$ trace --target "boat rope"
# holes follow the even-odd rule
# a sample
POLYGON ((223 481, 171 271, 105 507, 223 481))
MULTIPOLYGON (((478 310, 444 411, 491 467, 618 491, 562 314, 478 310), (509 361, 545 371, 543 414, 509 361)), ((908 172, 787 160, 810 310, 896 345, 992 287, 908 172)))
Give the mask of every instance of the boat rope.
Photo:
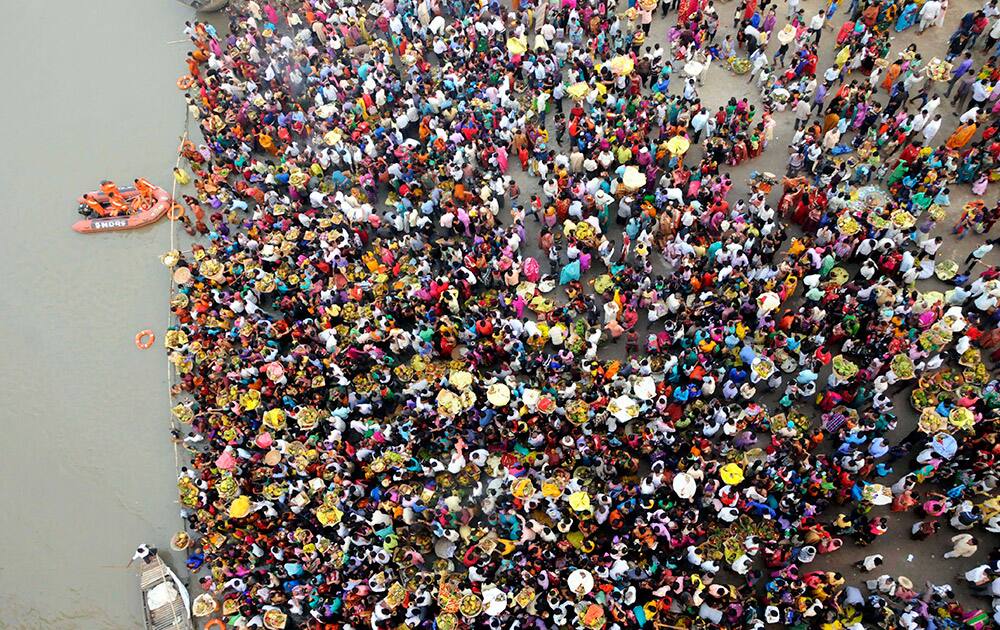
MULTIPOLYGON (((170 197, 171 209, 173 203, 177 203, 176 199, 178 182, 173 173, 180 167, 182 156, 181 148, 188 139, 190 132, 190 111, 185 106, 185 117, 183 130, 177 150, 177 155, 173 171, 168 175, 173 182, 170 197)), ((180 445, 183 439, 172 438, 176 435, 182 435, 181 426, 171 410, 168 414, 170 419, 170 425, 175 463, 175 473, 180 470, 181 464, 180 445)), ((166 324, 165 330, 169 329, 173 321, 173 313, 171 305, 176 289, 172 273, 168 273, 168 298, 166 324)), ((166 359, 166 379, 168 408, 172 408, 173 397, 172 392, 174 384, 174 373, 168 352, 166 359)), ((172 212, 168 212, 170 248, 171 252, 175 250, 177 241, 176 230, 178 220, 172 212)), ((181 516, 181 531, 187 531, 187 521, 181 516)), ((185 566, 190 580, 191 576, 190 570, 185 566)))

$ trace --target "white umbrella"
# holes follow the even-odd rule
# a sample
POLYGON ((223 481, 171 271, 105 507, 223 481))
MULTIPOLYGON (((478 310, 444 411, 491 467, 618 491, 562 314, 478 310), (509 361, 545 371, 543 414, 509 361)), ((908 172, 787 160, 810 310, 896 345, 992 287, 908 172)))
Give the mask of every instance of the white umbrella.
POLYGON ((685 64, 683 68, 684 73, 691 77, 697 77, 703 72, 705 68, 705 64, 693 59, 685 64))
POLYGON ((626 188, 631 191, 634 191, 646 185, 647 181, 647 177, 634 166, 629 166, 625 168, 622 177, 622 181, 626 188))
POLYGON ((656 395, 656 384, 651 376, 643 376, 636 379, 633 383, 632 387, 634 395, 641 400, 650 400, 656 395))
POLYGON ((935 434, 931 442, 931 446, 934 451, 946 459, 951 459, 957 453, 957 441, 952 435, 942 432, 935 434))
POLYGON ((683 471, 675 476, 672 483, 672 487, 675 493, 682 499, 689 499, 693 497, 696 489, 696 483, 693 477, 689 474, 683 471))
POLYGON ((616 418, 621 421, 626 422, 638 416, 639 411, 639 407, 635 401, 630 397, 625 395, 621 395, 611 400, 608 405, 608 411, 616 418))
POLYGON ((764 313, 767 313, 777 309, 781 302, 780 296, 773 292, 765 292, 758 296, 757 301, 758 309, 764 313))
POLYGON ((567 584, 572 592, 579 597, 585 596, 593 590, 594 584, 594 579, 591 573, 583 569, 577 569, 571 573, 567 580, 567 584))
POLYGON ((495 383, 490 385, 487 391, 487 398, 489 402, 495 406, 504 406, 510 401, 511 395, 510 387, 502 383, 495 383))
POLYGON ((506 593, 495 587, 490 587, 482 590, 482 595, 485 615, 493 617, 499 615, 506 609, 508 602, 506 593))

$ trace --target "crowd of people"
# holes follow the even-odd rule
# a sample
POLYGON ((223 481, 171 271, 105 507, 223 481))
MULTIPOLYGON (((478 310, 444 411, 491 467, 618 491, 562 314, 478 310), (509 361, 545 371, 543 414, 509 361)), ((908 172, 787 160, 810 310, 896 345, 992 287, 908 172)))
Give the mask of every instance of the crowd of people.
POLYGON ((584 628, 689 627, 939 628, 1000 623, 1000 552, 979 553, 973 569, 954 563, 982 606, 961 605, 946 574, 923 585, 888 573, 854 585, 823 556, 905 530, 915 539, 954 536, 953 558, 976 556, 980 541, 1000 531, 996 442, 1000 386, 991 367, 1000 356, 1000 278, 990 233, 996 218, 998 77, 996 0, 962 20, 946 51, 891 51, 892 32, 913 25, 940 29, 946 2, 853 1, 835 36, 836 0, 808 18, 797 5, 740 0, 730 29, 713 0, 639 0, 626 7, 595 0, 487 2, 424 0, 262 2, 232 1, 226 34, 205 23, 190 23, 188 111, 202 138, 182 145, 184 165, 175 172, 193 216, 179 218, 197 238, 191 250, 164 255, 176 282, 166 346, 175 371, 175 438, 191 452, 178 483, 190 538, 188 567, 232 627, 584 628), (745 189, 726 170, 766 151, 780 117, 795 123, 787 174, 755 173, 745 189), (952 228, 978 245, 961 265, 938 254, 944 240, 933 233, 960 187, 980 196, 952 228), (699 95, 711 65, 716 73, 746 73, 763 97, 710 104, 699 95), (945 99, 964 110, 956 129, 941 129, 945 99), (819 67, 822 37, 836 37, 834 65, 819 67), (653 20, 669 21, 664 41, 651 41, 653 20), (909 386, 911 409, 897 407, 898 394, 909 386))

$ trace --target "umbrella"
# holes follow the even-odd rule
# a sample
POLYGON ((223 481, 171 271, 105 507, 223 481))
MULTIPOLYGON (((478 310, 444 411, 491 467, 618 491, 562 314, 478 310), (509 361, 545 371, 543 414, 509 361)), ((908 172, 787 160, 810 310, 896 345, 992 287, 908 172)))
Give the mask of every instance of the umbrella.
POLYGON ((594 586, 594 579, 591 573, 583 569, 577 569, 571 573, 567 580, 567 584, 572 592, 576 595, 581 597, 591 592, 594 586))
POLYGON ((672 487, 675 493, 682 499, 689 499, 693 497, 696 489, 696 483, 693 477, 689 473, 683 472, 675 476, 672 483, 672 487))
POLYGON ((611 59, 607 64, 613 73, 620 75, 629 75, 634 69, 634 61, 628 56, 619 55, 611 59))
POLYGON ((647 177, 634 166, 627 166, 623 173, 622 180, 626 188, 630 191, 634 191, 639 189, 646 185, 647 181, 647 177))
POLYGON ((863 498, 874 505, 880 506, 890 504, 893 500, 893 495, 891 489, 881 484, 869 484, 864 487, 862 494, 863 498))
POLYGON ((738 464, 734 463, 728 463, 720 469, 720 477, 727 485, 736 485, 740 483, 744 480, 744 475, 742 470, 738 464))
POLYGON ((667 142, 666 148, 672 155, 680 155, 686 152, 690 146, 690 141, 686 138, 682 136, 675 136, 667 142))
POLYGON ((940 432, 935 434, 930 444, 932 449, 941 456, 946 459, 950 459, 957 453, 957 441, 951 434, 940 432))
POLYGON ((585 82, 581 81, 570 86, 566 89, 566 93, 573 99, 583 99, 590 90, 589 85, 585 82))
POLYGON ((568 500, 570 505, 574 510, 580 512, 588 510, 591 506, 590 497, 586 491, 579 491, 569 495, 568 500))
POLYGON ((774 292, 765 292, 757 297, 758 309, 763 312, 766 313, 773 311, 780 305, 781 301, 780 296, 774 292))
POLYGON ((490 385, 487 391, 487 399, 493 406, 504 406, 510 401, 511 395, 510 387, 502 383, 495 383, 490 385))
POLYGON ((641 400, 650 400, 655 396, 656 390, 656 384, 652 377, 648 376, 643 376, 636 379, 632 386, 634 395, 641 400))
POLYGON ((229 518, 242 518, 249 514, 251 506, 249 496, 243 495, 234 500, 229 507, 229 518))
POLYGON ((683 66, 684 73, 691 77, 698 77, 704 70, 706 65, 696 60, 692 59, 683 66))
POLYGON ((508 605, 507 594, 498 588, 494 587, 483 589, 482 594, 484 607, 484 611, 487 616, 494 617, 498 615, 504 611, 508 605))
POLYGON ((525 39, 513 37, 507 40, 506 45, 508 51, 514 55, 519 55, 525 53, 527 49, 527 43, 525 39))
POLYGON ((631 397, 625 395, 621 395, 611 400, 607 407, 609 412, 616 418, 624 422, 636 417, 639 412, 639 407, 631 397))

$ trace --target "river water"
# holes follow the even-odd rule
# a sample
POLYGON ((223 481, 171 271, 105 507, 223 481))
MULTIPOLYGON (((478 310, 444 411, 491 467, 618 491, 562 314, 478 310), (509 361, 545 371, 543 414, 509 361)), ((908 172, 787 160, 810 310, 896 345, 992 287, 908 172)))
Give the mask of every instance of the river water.
POLYGON ((109 177, 123 185, 139 175, 169 189, 179 135, 183 132, 185 107, 174 80, 187 69, 183 62, 187 45, 167 43, 183 38, 182 27, 194 12, 173 0, 104 0, 100 2, 7 2, 0 48, 5 64, 5 96, 0 102, 5 144, 0 171, 2 215, 0 291, 0 401, 2 405, 0 545, 0 628, 131 629, 143 627, 135 571, 123 567, 142 541, 165 546, 179 525, 173 449, 170 442, 165 357, 160 341, 167 317, 168 277, 157 257, 169 248, 168 223, 124 234, 79 235, 72 231, 77 196, 109 177), (158 332, 157 345, 145 352, 134 348, 135 333, 148 327, 158 332))

